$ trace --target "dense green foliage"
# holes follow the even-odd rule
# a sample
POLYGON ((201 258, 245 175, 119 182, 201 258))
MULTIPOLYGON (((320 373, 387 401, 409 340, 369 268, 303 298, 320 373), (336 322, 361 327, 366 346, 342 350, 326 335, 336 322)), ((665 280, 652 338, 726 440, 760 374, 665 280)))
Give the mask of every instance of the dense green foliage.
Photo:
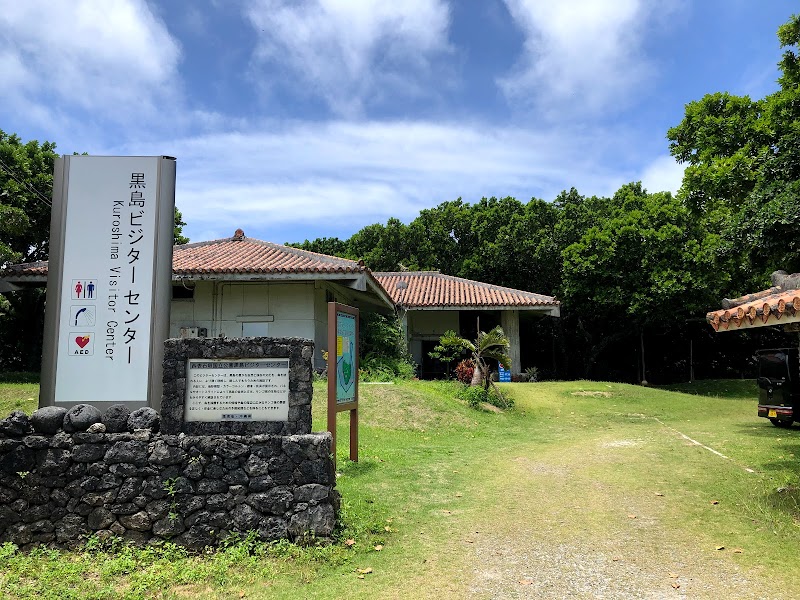
POLYGON ((55 154, 55 144, 48 142, 40 144, 36 141, 22 142, 18 136, 0 131, 0 268, 12 262, 28 262, 48 259, 50 211, 55 154))
POLYGON ((402 329, 397 317, 390 317, 377 313, 362 313, 360 321, 360 347, 361 351, 360 366, 360 375, 363 381, 392 381, 396 379, 411 379, 415 373, 415 366, 405 346, 402 329))
MULTIPOLYGON (((473 205, 457 199, 423 211, 407 226, 392 218, 387 225, 372 224, 345 241, 328 238, 297 244, 304 249, 333 252, 352 259, 362 258, 373 270, 428 269, 513 288, 556 296, 562 303, 562 317, 557 323, 541 322, 524 336, 557 341, 529 352, 522 367, 540 366, 543 376, 564 378, 587 377, 640 380, 640 336, 669 338, 651 350, 655 374, 650 379, 665 381, 687 376, 686 356, 662 358, 659 351, 676 347, 674 339, 689 336, 688 327, 704 343, 717 349, 706 325, 686 325, 717 305, 721 297, 753 290, 731 289, 731 276, 723 241, 713 221, 698 219, 684 201, 666 192, 649 193, 638 183, 630 183, 609 198, 583 196, 575 189, 563 192, 551 204, 534 198, 526 204, 512 198, 485 198, 473 205), (669 309, 670 321, 664 322, 664 308, 669 309)), ((434 357, 449 363, 451 348, 441 345, 434 357)), ((735 364, 738 358, 717 360, 718 365, 735 364)))
MULTIPOLYGON (((0 131, 0 268, 12 263, 46 260, 48 256, 50 216, 54 162, 56 157, 55 144, 48 142, 40 144, 36 141, 22 142, 18 136, 0 131)), ((37 370, 41 354, 41 332, 43 325, 44 293, 42 289, 0 295, 0 336, 4 340, 0 347, 0 368, 7 370, 37 370)))
POLYGON ((767 284, 769 274, 778 268, 792 272, 800 271, 800 137, 800 77, 798 51, 800 40, 800 17, 794 16, 778 30, 779 41, 785 52, 779 64, 781 75, 777 91, 761 99, 754 100, 725 93, 713 93, 687 105, 684 120, 668 132, 672 155, 688 166, 680 196, 694 217, 716 227, 722 234, 722 255, 734 277, 732 282, 735 288, 755 289, 767 284))
POLYGON ((719 306, 720 300, 765 288, 772 270, 800 272, 800 17, 793 17, 777 31, 784 52, 778 91, 758 101, 719 91, 687 105, 682 122, 668 131, 671 153, 687 167, 678 197, 656 190, 649 192, 636 182, 623 185, 611 198, 583 195, 573 188, 549 202, 534 198, 525 203, 513 198, 484 198, 472 205, 459 199, 423 211, 407 225, 396 219, 366 227, 347 240, 328 238, 302 242, 299 247, 365 261, 375 271, 432 270, 494 284, 556 296, 562 303, 562 318, 557 322, 540 322, 525 336, 556 340, 551 349, 536 348, 528 352, 522 367, 538 366, 544 376, 666 381, 687 379, 690 371, 689 354, 693 353, 696 375, 729 376, 748 372, 748 360, 755 348, 795 343, 774 329, 730 336, 720 343, 703 322, 704 313, 719 306), (650 356, 644 369, 644 347, 650 356))
POLYGON ((174 244, 177 245, 185 244, 189 243, 190 239, 182 234, 182 229, 186 224, 183 220, 182 214, 176 206, 174 216, 174 244))
POLYGON ((482 408, 482 405, 487 404, 503 409, 509 409, 514 407, 514 399, 504 394, 495 386, 488 387, 467 385, 463 385, 458 390, 456 395, 460 399, 464 401, 473 408, 482 408))

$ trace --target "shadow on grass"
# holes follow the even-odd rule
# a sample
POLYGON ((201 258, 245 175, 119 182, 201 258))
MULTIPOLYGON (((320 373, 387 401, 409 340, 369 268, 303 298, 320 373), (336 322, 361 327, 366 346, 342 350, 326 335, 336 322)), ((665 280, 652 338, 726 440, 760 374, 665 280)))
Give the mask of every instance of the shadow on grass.
POLYGON ((35 372, 0 372, 0 383, 5 383, 18 384, 25 383, 36 384, 40 383, 40 374, 35 372))
POLYGON ((766 419, 760 418, 759 421, 763 421, 763 423, 757 421, 752 424, 746 425, 743 424, 736 427, 736 432, 741 435, 747 435, 752 437, 769 438, 775 439, 780 438, 796 439, 800 441, 800 426, 796 423, 788 428, 780 428, 773 425, 766 419))
POLYGON ((758 388, 755 380, 749 379, 742 380, 699 380, 689 383, 683 383, 660 386, 653 386, 660 389, 695 395, 707 396, 725 398, 757 401, 758 397, 758 388))
POLYGON ((765 497, 766 502, 773 508, 785 513, 795 520, 800 518, 800 485, 796 484, 787 484, 774 490, 765 497))
POLYGON ((370 459, 360 459, 359 462, 353 462, 346 458, 338 457, 337 460, 336 470, 343 475, 351 477, 368 474, 375 470, 378 465, 377 461, 370 459))

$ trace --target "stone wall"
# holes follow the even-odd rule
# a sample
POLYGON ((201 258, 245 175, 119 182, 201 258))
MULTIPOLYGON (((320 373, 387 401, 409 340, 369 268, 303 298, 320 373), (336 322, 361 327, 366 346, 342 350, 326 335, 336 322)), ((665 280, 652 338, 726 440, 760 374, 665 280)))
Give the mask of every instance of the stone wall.
POLYGON ((311 434, 311 375, 312 341, 294 338, 247 338, 166 340, 161 415, 150 407, 131 411, 122 404, 111 405, 103 412, 91 405, 40 408, 29 417, 18 410, 0 421, 0 542, 11 541, 24 548, 37 544, 73 546, 92 534, 104 537, 115 535, 139 543, 165 538, 195 549, 216 545, 230 533, 256 531, 263 540, 331 535, 335 526, 339 503, 329 433, 311 434), (289 421, 243 422, 183 422, 187 360, 193 358, 218 359, 289 358, 289 421))
POLYGON ((37 542, 71 546, 93 533, 102 536, 116 535, 140 543, 153 539, 169 539, 193 548, 215 545, 230 532, 256 531, 264 541, 313 533, 321 537, 332 534, 339 505, 330 453, 331 434, 228 436, 167 435, 145 430, 123 433, 63 432, 0 437, 0 541, 11 541, 24 548, 37 542))
POLYGON ((313 341, 300 338, 260 338, 203 338, 171 339, 166 341, 163 371, 163 391, 161 409, 161 430, 167 433, 248 435, 246 434, 302 434, 311 432, 312 371, 313 341), (184 421, 184 407, 186 392, 186 369, 188 359, 210 359, 289 358, 290 363, 289 386, 289 421, 257 422, 250 423, 234 422, 202 423, 184 421))

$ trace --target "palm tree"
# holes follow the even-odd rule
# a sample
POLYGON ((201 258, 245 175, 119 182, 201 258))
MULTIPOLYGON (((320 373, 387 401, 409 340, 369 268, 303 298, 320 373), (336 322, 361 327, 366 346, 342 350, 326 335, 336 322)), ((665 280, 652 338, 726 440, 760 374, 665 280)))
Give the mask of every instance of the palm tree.
POLYGON ((472 359, 475 366, 471 385, 475 386, 483 383, 487 390, 490 384, 489 369, 485 359, 493 359, 504 365, 511 366, 511 360, 507 354, 510 347, 510 343, 501 327, 497 326, 487 333, 479 331, 476 341, 463 340, 464 347, 472 353, 472 359))

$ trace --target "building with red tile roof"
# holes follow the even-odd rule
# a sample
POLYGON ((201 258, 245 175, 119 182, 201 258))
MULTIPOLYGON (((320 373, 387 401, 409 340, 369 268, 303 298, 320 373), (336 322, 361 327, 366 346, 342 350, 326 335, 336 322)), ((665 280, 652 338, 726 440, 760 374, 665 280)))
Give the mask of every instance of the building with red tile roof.
POLYGON ((479 331, 487 331, 499 324, 511 342, 509 354, 513 364, 508 366, 513 373, 521 372, 525 363, 523 338, 531 338, 530 328, 542 316, 560 316, 560 303, 553 297, 452 276, 435 271, 412 272, 376 272, 375 276, 395 304, 403 324, 410 353, 419 366, 422 377, 440 375, 444 368, 428 354, 438 342, 440 336, 448 330, 452 330, 467 338, 474 339, 479 331))
MULTIPOLYGON (((329 256, 246 237, 239 228, 232 237, 175 246, 173 250, 173 299, 171 304, 170 335, 229 336, 294 336, 314 339, 318 349, 327 349, 327 303, 334 300, 370 312, 397 313, 402 321, 410 351, 425 375, 434 375, 441 366, 433 364, 427 354, 446 330, 451 329, 474 339, 479 329, 485 331, 501 324, 511 342, 512 372, 521 372, 520 316, 524 325, 542 316, 559 316, 559 302, 552 297, 451 276, 432 271, 372 273, 362 262, 329 256)), ((0 275, 0 291, 47 284, 48 262, 9 265, 0 275)), ((316 367, 322 367, 322 353, 318 352, 314 359, 316 367)))

